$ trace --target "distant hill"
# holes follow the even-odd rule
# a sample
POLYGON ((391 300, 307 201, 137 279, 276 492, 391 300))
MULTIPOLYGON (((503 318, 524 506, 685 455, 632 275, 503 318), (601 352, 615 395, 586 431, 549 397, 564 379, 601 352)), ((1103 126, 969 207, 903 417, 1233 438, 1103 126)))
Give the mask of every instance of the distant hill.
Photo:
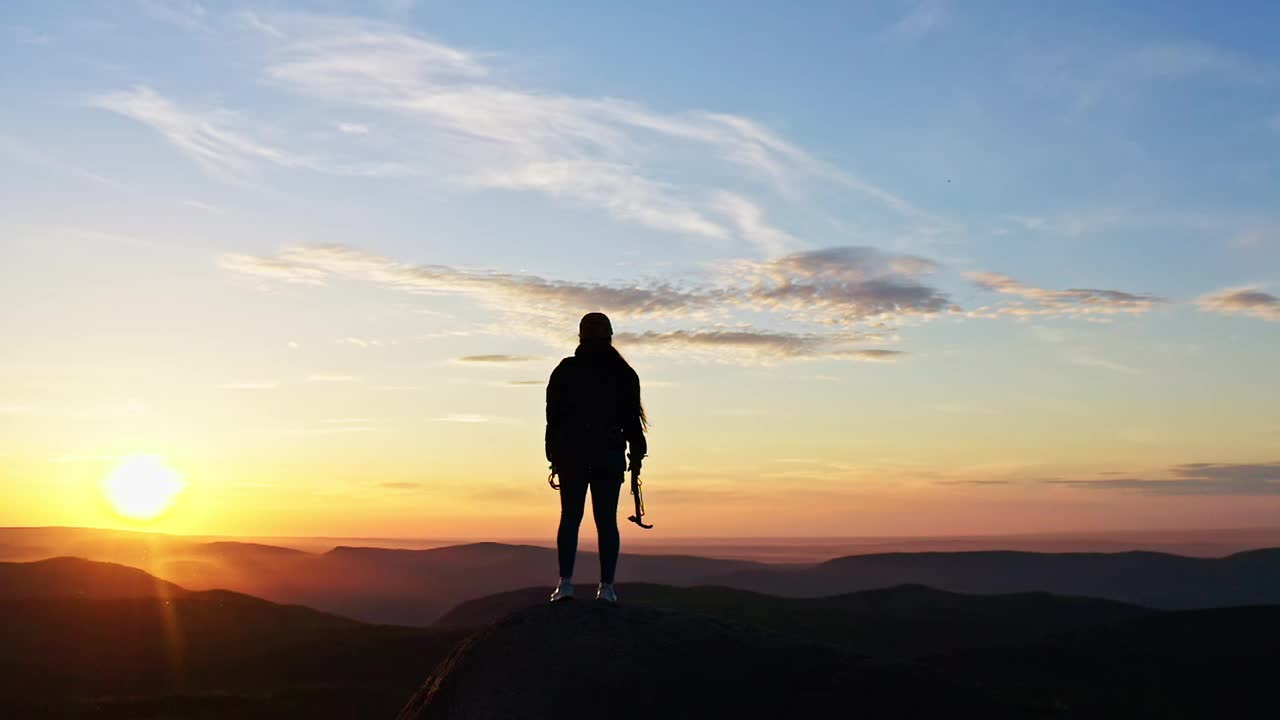
MULTIPOLYGON (((368 622, 426 626, 458 603, 471 598, 533 585, 554 583, 557 570, 555 551, 545 547, 491 543, 477 543, 424 550, 342 547, 318 554, 260 544, 228 542, 195 542, 169 536, 70 530, 57 542, 60 532, 15 530, 9 534, 23 542, 74 547, 78 556, 135 567, 191 590, 225 588, 282 603, 300 604, 368 622)), ((693 585, 708 576, 768 567, 760 563, 681 556, 627 556, 624 561, 628 578, 640 581, 693 585)), ((596 554, 584 551, 578 558, 581 579, 588 582, 599 567, 596 554)))
POLYGON ((637 606, 610 607, 592 602, 568 602, 527 608, 485 629, 462 644, 406 705, 399 719, 605 717, 621 720, 644 718, 786 718, 841 717, 861 718, 1022 717, 985 699, 980 693, 953 685, 939 674, 913 666, 874 664, 837 649, 793 639, 748 626, 714 620, 707 617, 637 606))
POLYGON ((1236 606, 1280 603, 1280 549, 1266 549, 1234 554, 1224 558, 1194 558, 1147 552, 1050 554, 1019 552, 903 553, 841 557, 812 567, 745 570, 713 578, 714 583, 771 594, 796 597, 824 596, 906 584, 921 584, 955 592, 989 594, 1040 591, 1057 594, 1095 597, 1166 609, 1236 606))
MULTIPOLYGON (((466 600, 533 586, 551 587, 556 577, 555 551, 545 547, 496 543, 476 543, 423 550, 341 547, 319 554, 253 543, 195 541, 168 536, 69 529, 0 529, 0 558, 6 537, 28 548, 40 543, 75 546, 87 558, 133 566, 190 590, 224 588, 285 604, 299 604, 367 622, 427 626, 466 600)), ((952 592, 988 595, 1031 592, 1107 599, 1168 610, 1280 603, 1280 550, 1259 550, 1218 558, 1195 558, 1147 552, 1053 554, 1004 551, 856 555, 808 565, 778 565, 677 555, 623 555, 619 570, 623 581, 680 586, 722 586, 793 598, 816 598, 903 585, 922 585, 952 592)), ((578 582, 589 586, 594 580, 598 561, 594 552, 580 554, 578 582)))
POLYGON ((462 634, 400 627, 373 626, 304 607, 280 605, 250 596, 219 590, 192 592, 128 567, 68 558, 31 563, 0 563, 0 716, 17 718, 54 717, 217 717, 294 716, 295 710, 313 718, 391 716, 409 693, 459 639, 462 634))
POLYGON ((91 562, 78 558, 61 557, 28 563, 0 563, 0 599, 63 598, 121 599, 128 598, 167 598, 185 596, 188 592, 176 585, 156 578, 138 569, 115 564, 91 562))
MULTIPOLYGON (((907 586, 815 599, 784 598, 721 587, 681 588, 648 584, 623 584, 618 587, 625 605, 672 609, 765 628, 808 641, 838 646, 860 654, 881 657, 906 657, 925 656, 952 649, 983 647, 1022 641, 1070 629, 1146 616, 1155 612, 1138 606, 1088 598, 1064 597, 1040 593, 986 596, 951 593, 920 586, 907 586)), ((517 611, 548 602, 546 588, 530 588, 467 601, 443 616, 435 626, 442 628, 481 627, 517 611)))
MULTIPOLYGON (((947 536, 941 535, 910 537, 901 536, 684 538, 631 531, 624 542, 629 554, 664 554, 791 564, 813 564, 838 557, 867 554, 1009 550, 1046 553, 1151 551, 1196 557, 1220 557, 1257 548, 1280 547, 1280 527, 1270 527, 1092 531, 947 536)), ((184 536, 133 531, 67 527, 0 527, 0 561, 25 562, 59 556, 78 556, 123 563, 122 557, 98 557, 95 553, 107 545, 114 545, 117 551, 140 549, 163 554, 176 547, 222 542, 244 545, 274 546, 320 554, 338 546, 407 549, 426 549, 466 543, 457 539, 395 538, 184 536)), ((552 545, 555 538, 545 535, 536 539, 504 540, 506 544, 552 545)))
MULTIPOLYGON (((479 543, 426 550, 397 550, 339 547, 305 564, 289 567, 291 591, 277 596, 354 617, 408 624, 428 624, 462 600, 530 585, 554 583, 556 575, 555 551, 545 547, 479 543)), ((677 556, 629 556, 625 559, 627 576, 639 581, 691 584, 705 576, 761 568, 762 564, 677 556)), ((578 560, 584 580, 592 578, 599 564, 595 553, 580 553, 578 560)), ((264 596, 276 597, 274 588, 264 596)))

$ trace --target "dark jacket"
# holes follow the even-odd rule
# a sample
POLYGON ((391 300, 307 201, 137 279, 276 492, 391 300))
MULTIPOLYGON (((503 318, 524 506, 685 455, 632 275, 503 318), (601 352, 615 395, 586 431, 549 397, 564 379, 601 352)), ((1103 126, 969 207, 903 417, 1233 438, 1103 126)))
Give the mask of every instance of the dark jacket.
POLYGON ((547 387, 545 445, 547 458, 559 471, 588 469, 622 473, 626 468, 625 452, 628 443, 633 456, 642 457, 648 452, 641 422, 640 382, 637 375, 611 346, 605 343, 588 342, 578 346, 573 357, 564 358, 553 372, 547 387))

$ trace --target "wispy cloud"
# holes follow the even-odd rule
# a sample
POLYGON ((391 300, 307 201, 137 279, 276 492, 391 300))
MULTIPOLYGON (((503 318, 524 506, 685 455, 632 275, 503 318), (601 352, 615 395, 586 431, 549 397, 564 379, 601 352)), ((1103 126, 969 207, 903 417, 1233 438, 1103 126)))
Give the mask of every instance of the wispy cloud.
POLYGON ((243 26, 254 31, 278 40, 285 39, 286 35, 278 28, 265 20, 259 15, 253 11, 243 10, 234 15, 243 26))
POLYGON ((1096 479, 1051 479, 1049 483, 1095 490, 1125 490, 1157 495, 1280 495, 1280 462, 1232 464, 1192 463, 1174 466, 1158 477, 1116 477, 1112 474, 1096 479))
POLYGON ((378 347, 383 345, 383 341, 373 338, 346 337, 338 341, 339 344, 349 345, 364 349, 372 347, 378 347))
POLYGON ((1072 238, 1095 233, 1135 219, 1120 211, 1113 209, 1086 211, 1075 211, 1050 215, 1007 215, 1008 220, 1026 230, 1072 238))
POLYGON ((884 362, 897 360, 904 352, 886 349, 852 348, 848 346, 866 339, 860 335, 825 335, 762 331, 749 329, 713 329, 689 331, 681 330, 664 332, 620 333, 615 337, 616 342, 626 346, 678 351, 684 354, 706 353, 719 358, 733 358, 723 352, 746 353, 763 362, 793 359, 811 359, 834 358, 884 362))
MULTIPOLYGON (((278 276, 287 281, 321 282, 331 276, 361 279, 401 291, 469 294, 505 312, 527 316, 533 308, 560 321, 578 316, 583 308, 596 308, 621 317, 649 320, 702 319, 735 311, 782 314, 786 321, 842 327, 842 331, 827 333, 764 332, 717 328, 655 332, 633 336, 638 344, 669 349, 748 349, 747 357, 797 358, 804 355, 869 360, 892 360, 894 352, 851 349, 850 343, 888 340, 889 323, 957 311, 945 294, 917 279, 935 270, 935 263, 922 257, 888 254, 869 248, 846 247, 790 254, 770 261, 742 261, 726 266, 720 283, 681 287, 661 282, 646 285, 585 283, 482 270, 463 270, 441 265, 410 265, 342 246, 299 246, 263 260, 260 268, 250 256, 237 256, 223 267, 258 277, 278 276)), ((524 333, 537 336, 547 323, 533 320, 517 323, 524 333)))
POLYGON ((795 237, 765 222, 763 210, 757 205, 743 196, 729 192, 719 192, 714 202, 715 207, 730 220, 733 226, 741 236, 758 247, 767 256, 775 256, 797 249, 801 244, 795 237))
POLYGON ((501 354, 482 354, 480 355, 470 355, 457 358, 457 362, 463 363, 484 364, 502 364, 521 363, 539 359, 537 356, 501 354))
MULTIPOLYGON (((276 88, 333 105, 338 112, 357 112, 397 129, 399 140, 381 162, 335 162, 318 153, 285 148, 306 141, 307 134, 280 128, 272 136, 289 140, 270 142, 243 115, 223 108, 193 107, 143 87, 97 96, 92 103, 147 124, 207 170, 225 179, 244 178, 261 164, 353 175, 404 174, 466 188, 527 191, 604 211, 620 220, 683 236, 718 241, 737 238, 770 255, 799 248, 796 237, 766 221, 766 207, 758 200, 724 188, 718 177, 742 170, 793 197, 797 188, 815 183, 845 189, 873 205, 910 218, 923 215, 912 203, 866 179, 828 164, 750 118, 700 109, 657 110, 626 99, 555 94, 505 81, 483 54, 430 40, 386 22, 296 14, 266 17, 242 11, 239 23, 271 46, 263 72, 276 88)), ((365 123, 339 122, 338 131, 351 137, 369 133, 365 123)), ((368 143, 360 143, 362 153, 379 152, 368 143)))
POLYGON ((303 265, 289 260, 237 254, 225 254, 219 258, 218 264, 225 269, 245 275, 299 284, 320 285, 326 273, 319 269, 303 265))
POLYGON ((461 293, 474 295, 514 310, 531 306, 543 306, 574 312, 583 307, 597 307, 623 316, 681 316, 698 306, 706 306, 712 299, 662 282, 647 286, 631 285, 624 286, 552 280, 532 275, 522 275, 493 271, 469 271, 441 265, 412 265, 344 246, 299 246, 287 249, 277 257, 232 256, 235 261, 222 263, 224 268, 258 277, 276 276, 286 280, 322 281, 331 276, 359 279, 410 293, 461 293))
POLYGON ((1280 297, 1263 291, 1256 286, 1246 286, 1219 290, 1200 297, 1197 301, 1199 308, 1204 311, 1222 314, 1241 314, 1274 321, 1280 321, 1280 297))
POLYGON ((990 272, 974 272, 967 275, 980 288, 1016 298, 1017 301, 992 307, 983 307, 972 311, 976 316, 991 315, 1080 317, 1094 315, 1139 314, 1148 312, 1156 305, 1165 301, 1153 295, 1137 294, 1115 290, 1087 288, 1071 288, 1063 290, 1053 290, 1026 285, 1007 275, 990 272))
POLYGON ((1042 342, 1060 347, 1064 359, 1069 363, 1083 367, 1102 369, 1130 374, 1139 374, 1140 370, 1103 357, 1084 343, 1072 340, 1068 332, 1061 329, 1034 324, 1030 329, 1033 337, 1042 342))
POLYGON ((310 170, 341 175, 368 176, 401 175, 409 172, 394 162, 369 164, 357 162, 343 163, 292 151, 257 138, 264 132, 253 128, 243 115, 220 107, 191 107, 164 96, 148 86, 136 86, 132 89, 98 95, 89 99, 90 105, 102 108, 132 119, 153 129, 172 145, 215 177, 231 182, 237 182, 252 175, 263 163, 283 168, 310 170))
POLYGON ((257 161, 266 161, 280 166, 293 167, 307 165, 301 159, 283 150, 260 143, 239 127, 244 121, 234 113, 219 108, 196 110, 183 107, 145 86, 138 86, 128 90, 99 95, 91 99, 91 104, 128 117, 152 128, 171 144, 213 174, 227 179, 248 174, 257 161))
POLYGON ((870 321, 886 323, 909 317, 929 316, 958 310, 942 292, 916 279, 937 270, 934 262, 917 256, 888 254, 869 247, 835 247, 792 254, 764 262, 745 261, 733 264, 730 269, 736 280, 726 295, 730 302, 760 310, 779 310, 801 315, 828 324, 847 324, 870 321))

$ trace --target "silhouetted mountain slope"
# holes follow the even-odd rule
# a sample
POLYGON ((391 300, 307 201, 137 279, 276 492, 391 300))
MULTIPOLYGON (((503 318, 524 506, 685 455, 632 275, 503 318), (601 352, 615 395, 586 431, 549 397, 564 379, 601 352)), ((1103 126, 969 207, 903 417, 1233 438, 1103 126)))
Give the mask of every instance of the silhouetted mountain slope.
POLYGON ((977 593, 1012 593, 1032 591, 1103 598, 1169 609, 1280 603, 1280 549, 1265 549, 1219 558, 1191 558, 1150 552, 1049 554, 1014 552, 917 553, 850 556, 836 559, 809 568, 752 570, 716 577, 714 583, 796 598, 845 593, 904 584, 923 584, 954 592, 977 593))
POLYGON ((79 558, 62 557, 27 563, 0 563, 0 599, 59 597, 83 597, 103 599, 175 597, 183 595, 187 592, 175 584, 161 580, 135 568, 114 564, 93 562, 79 558))
POLYGON ((576 601, 527 608, 481 631, 461 645, 402 710, 401 720, 581 717, 640 718, 772 718, 838 717, 879 718, 1012 717, 972 691, 957 688, 937 675, 917 667, 871 664, 835 648, 807 643, 755 628, 700 616, 636 606, 612 607, 592 602, 576 601))
POLYGON ((228 591, 190 592, 130 568, 67 558, 37 563, 0 565, 4 591, 0 611, 0 717, 140 717, 152 707, 155 717, 248 717, 273 707, 276 717, 290 717, 291 709, 307 709, 307 716, 319 718, 389 716, 462 634, 366 624, 303 607, 282 605, 228 591))
POLYGON ((1168 612, 1123 622, 1075 630, 1014 646, 966 650, 933 658, 928 663, 953 679, 984 688, 1010 702, 1053 709, 1058 717, 1075 719, 1112 718, 1280 718, 1280 696, 1276 692, 1275 668, 1280 667, 1280 607, 1270 606, 1168 612))
MULTIPOLYGON (((1105 600, 1056 596, 1040 593, 987 596, 955 594, 920 586, 907 586, 818 599, 783 598, 720 587, 681 588, 647 584, 624 584, 619 587, 625 605, 668 608, 761 627, 798 638, 838 646, 862 654, 880 657, 924 656, 950 649, 977 647, 1022 641, 1072 628, 1145 616, 1155 611, 1105 600)), ((547 589, 530 588, 467 601, 443 616, 435 626, 443 628, 479 627, 519 610, 547 602, 547 589)))

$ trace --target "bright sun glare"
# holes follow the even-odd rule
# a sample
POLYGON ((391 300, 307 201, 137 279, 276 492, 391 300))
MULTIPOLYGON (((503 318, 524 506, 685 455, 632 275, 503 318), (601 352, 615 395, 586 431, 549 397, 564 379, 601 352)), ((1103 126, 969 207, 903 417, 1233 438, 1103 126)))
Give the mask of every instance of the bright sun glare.
POLYGON ((105 479, 103 484, 105 496, 115 511, 125 517, 137 520, 148 520, 156 518, 170 509, 185 487, 179 473, 165 464, 162 458, 145 455, 131 455, 121 460, 105 479))

